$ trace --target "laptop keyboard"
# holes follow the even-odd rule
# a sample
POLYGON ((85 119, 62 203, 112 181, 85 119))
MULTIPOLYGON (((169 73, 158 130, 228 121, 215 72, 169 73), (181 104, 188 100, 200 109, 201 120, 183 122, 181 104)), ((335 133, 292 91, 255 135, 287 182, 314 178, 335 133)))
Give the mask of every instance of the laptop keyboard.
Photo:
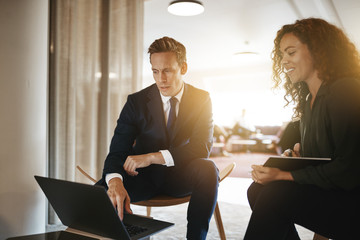
POLYGON ((143 232, 147 230, 147 228, 142 227, 134 225, 124 224, 130 236, 134 236, 143 232))

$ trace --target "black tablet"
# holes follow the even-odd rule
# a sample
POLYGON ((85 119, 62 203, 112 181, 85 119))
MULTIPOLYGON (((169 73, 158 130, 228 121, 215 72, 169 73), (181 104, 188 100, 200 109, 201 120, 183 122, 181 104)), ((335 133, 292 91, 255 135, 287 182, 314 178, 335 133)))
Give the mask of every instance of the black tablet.
POLYGON ((284 171, 292 171, 310 166, 315 166, 321 164, 325 164, 329 162, 330 162, 331 158, 319 158, 299 157, 285 157, 277 156, 275 157, 269 157, 267 161, 265 162, 263 166, 268 167, 278 168, 284 171))

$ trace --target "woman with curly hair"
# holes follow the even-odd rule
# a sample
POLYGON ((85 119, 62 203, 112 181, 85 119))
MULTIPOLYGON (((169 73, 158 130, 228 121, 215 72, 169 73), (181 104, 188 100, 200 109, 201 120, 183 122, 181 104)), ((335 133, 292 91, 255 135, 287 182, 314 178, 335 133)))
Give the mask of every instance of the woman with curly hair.
POLYGON ((252 177, 255 182, 248 188, 248 199, 253 212, 245 236, 244 240, 275 239, 300 239, 296 230, 295 223, 331 239, 355 239, 358 235, 360 208, 360 157, 357 150, 360 146, 360 60, 359 53, 341 29, 321 19, 313 18, 298 20, 293 24, 285 25, 277 32, 272 53, 273 67, 273 80, 276 88, 283 86, 286 92, 284 97, 287 103, 295 103, 294 118, 300 118, 300 128, 301 142, 296 144, 291 156, 326 158, 332 158, 328 163, 288 172, 275 168, 253 165, 252 177))

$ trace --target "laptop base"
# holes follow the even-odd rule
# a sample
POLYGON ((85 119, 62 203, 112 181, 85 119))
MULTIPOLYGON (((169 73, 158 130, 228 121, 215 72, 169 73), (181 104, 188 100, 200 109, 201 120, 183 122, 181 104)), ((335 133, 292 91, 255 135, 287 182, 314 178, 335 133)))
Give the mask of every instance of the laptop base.
MULTIPOLYGON (((45 233, 29 235, 7 238, 7 240, 45 240, 43 239, 50 240, 70 240, 68 239, 75 240, 108 240, 111 238, 105 238, 101 236, 80 231, 75 229, 67 228, 66 230, 62 231, 49 232, 45 233)), ((145 237, 144 240, 150 240, 150 237, 145 237)))

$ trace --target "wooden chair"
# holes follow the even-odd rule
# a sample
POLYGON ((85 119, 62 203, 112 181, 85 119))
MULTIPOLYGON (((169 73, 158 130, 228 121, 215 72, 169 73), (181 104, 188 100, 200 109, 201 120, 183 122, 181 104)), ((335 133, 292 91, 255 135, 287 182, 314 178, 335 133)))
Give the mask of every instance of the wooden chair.
POLYGON ((330 240, 330 239, 319 234, 314 232, 313 240, 330 240))
POLYGON ((320 235, 316 233, 314 233, 314 235, 313 240, 329 240, 329 239, 320 235))
MULTIPOLYGON (((178 205, 184 203, 189 202, 191 195, 179 198, 164 195, 160 195, 155 197, 148 200, 133 203, 131 204, 148 207, 147 208, 147 216, 151 216, 151 207, 161 207, 178 205)), ((222 221, 219 207, 218 203, 216 203, 214 215, 219 234, 221 240, 225 240, 227 238, 226 237, 222 221)), ((220 182, 226 178, 232 172, 236 165, 235 163, 231 163, 226 167, 219 173, 220 182)), ((90 180, 95 184, 96 180, 86 173, 81 167, 77 166, 77 169, 90 180)))

